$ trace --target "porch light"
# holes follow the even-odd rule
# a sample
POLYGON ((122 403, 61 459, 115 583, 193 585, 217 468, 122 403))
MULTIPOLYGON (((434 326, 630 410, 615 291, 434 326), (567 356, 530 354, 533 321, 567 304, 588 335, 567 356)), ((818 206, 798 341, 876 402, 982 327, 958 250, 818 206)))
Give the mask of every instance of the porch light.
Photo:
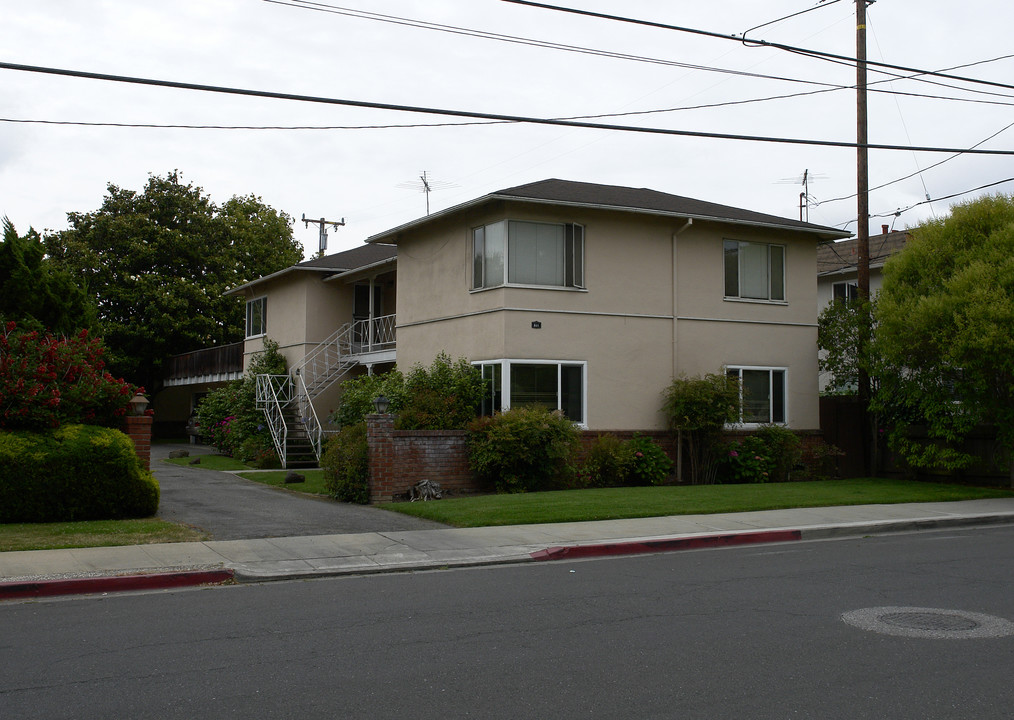
POLYGON ((149 403, 148 399, 143 396, 142 394, 138 393, 129 402, 131 415, 138 416, 144 415, 149 403))
POLYGON ((386 397, 381 394, 374 399, 373 404, 377 414, 386 414, 390 404, 390 401, 386 397))

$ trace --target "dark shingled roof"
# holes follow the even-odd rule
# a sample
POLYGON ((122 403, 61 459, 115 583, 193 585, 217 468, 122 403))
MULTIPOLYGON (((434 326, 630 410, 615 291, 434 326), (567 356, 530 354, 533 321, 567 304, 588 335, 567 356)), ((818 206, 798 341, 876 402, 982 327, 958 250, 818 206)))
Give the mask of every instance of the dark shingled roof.
POLYGON ((836 229, 734 207, 665 193, 645 188, 635 188, 553 179, 548 179, 494 192, 482 197, 417 220, 369 238, 368 242, 390 241, 396 239, 400 231, 420 225, 430 220, 495 200, 526 201, 647 213, 742 224, 792 229, 816 233, 828 239, 847 236, 848 233, 836 229))
POLYGON ((329 270, 337 272, 343 272, 366 266, 397 256, 397 247, 393 245, 381 244, 365 244, 353 249, 305 261, 296 265, 295 267, 311 269, 329 270))
POLYGON ((355 270, 397 257, 397 249, 396 245, 375 243, 364 245, 345 251, 305 261, 293 266, 259 278, 226 291, 224 295, 231 295, 271 279, 296 271, 315 271, 327 276, 355 270))
MULTIPOLYGON (((858 240, 854 238, 849 240, 818 245, 817 252, 817 268, 818 274, 831 273, 848 270, 854 270, 858 261, 858 240)), ((886 260, 903 249, 910 236, 906 231, 895 231, 869 237, 870 267, 882 267, 886 260)))

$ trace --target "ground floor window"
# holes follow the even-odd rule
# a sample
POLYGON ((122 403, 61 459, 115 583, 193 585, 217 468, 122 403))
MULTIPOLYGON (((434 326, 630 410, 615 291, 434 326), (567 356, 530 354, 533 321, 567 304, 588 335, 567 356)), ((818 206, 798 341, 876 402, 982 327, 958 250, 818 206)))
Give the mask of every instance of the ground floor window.
POLYGON ((727 367, 728 376, 736 378, 740 385, 740 415, 739 422, 751 424, 786 423, 786 370, 782 368, 742 367, 727 367))
POLYGON ((486 415, 515 406, 530 405, 539 405, 555 410, 561 410, 571 421, 585 424, 585 362, 515 360, 500 360, 477 363, 481 367, 483 378, 488 381, 488 391, 481 411, 486 415))

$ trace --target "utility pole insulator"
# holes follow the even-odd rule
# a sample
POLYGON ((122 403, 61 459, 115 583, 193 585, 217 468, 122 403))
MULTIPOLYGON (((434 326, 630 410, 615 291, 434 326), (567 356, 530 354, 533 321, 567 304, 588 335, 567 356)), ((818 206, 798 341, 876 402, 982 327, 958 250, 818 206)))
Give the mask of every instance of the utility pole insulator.
POLYGON ((329 221, 322 217, 319 219, 307 219, 304 213, 301 218, 306 228, 312 223, 319 226, 319 256, 325 253, 327 245, 327 226, 330 224, 335 231, 338 227, 346 225, 344 217, 339 221, 329 221))

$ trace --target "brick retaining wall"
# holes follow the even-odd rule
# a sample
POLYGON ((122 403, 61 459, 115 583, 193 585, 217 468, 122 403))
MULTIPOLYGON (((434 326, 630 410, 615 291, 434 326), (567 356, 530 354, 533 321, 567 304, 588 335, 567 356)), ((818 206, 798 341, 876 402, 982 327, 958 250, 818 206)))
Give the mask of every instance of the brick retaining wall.
MULTIPOLYGON (((370 503, 387 502, 405 499, 410 489, 422 480, 430 480, 439 483, 442 489, 452 495, 473 494, 492 490, 477 478, 469 468, 466 431, 427 430, 394 430, 395 415, 367 415, 367 439, 369 444, 370 488, 370 503)), ((606 430, 581 432, 581 448, 576 459, 579 464, 583 462, 596 439, 602 435, 613 435, 622 440, 628 440, 637 435, 649 438, 658 443, 675 462, 676 456, 676 442, 672 433, 664 430, 646 431, 606 430)), ((819 431, 797 432, 805 451, 821 440, 819 431)), ((729 439, 750 434, 750 431, 730 431, 725 434, 729 439)))

